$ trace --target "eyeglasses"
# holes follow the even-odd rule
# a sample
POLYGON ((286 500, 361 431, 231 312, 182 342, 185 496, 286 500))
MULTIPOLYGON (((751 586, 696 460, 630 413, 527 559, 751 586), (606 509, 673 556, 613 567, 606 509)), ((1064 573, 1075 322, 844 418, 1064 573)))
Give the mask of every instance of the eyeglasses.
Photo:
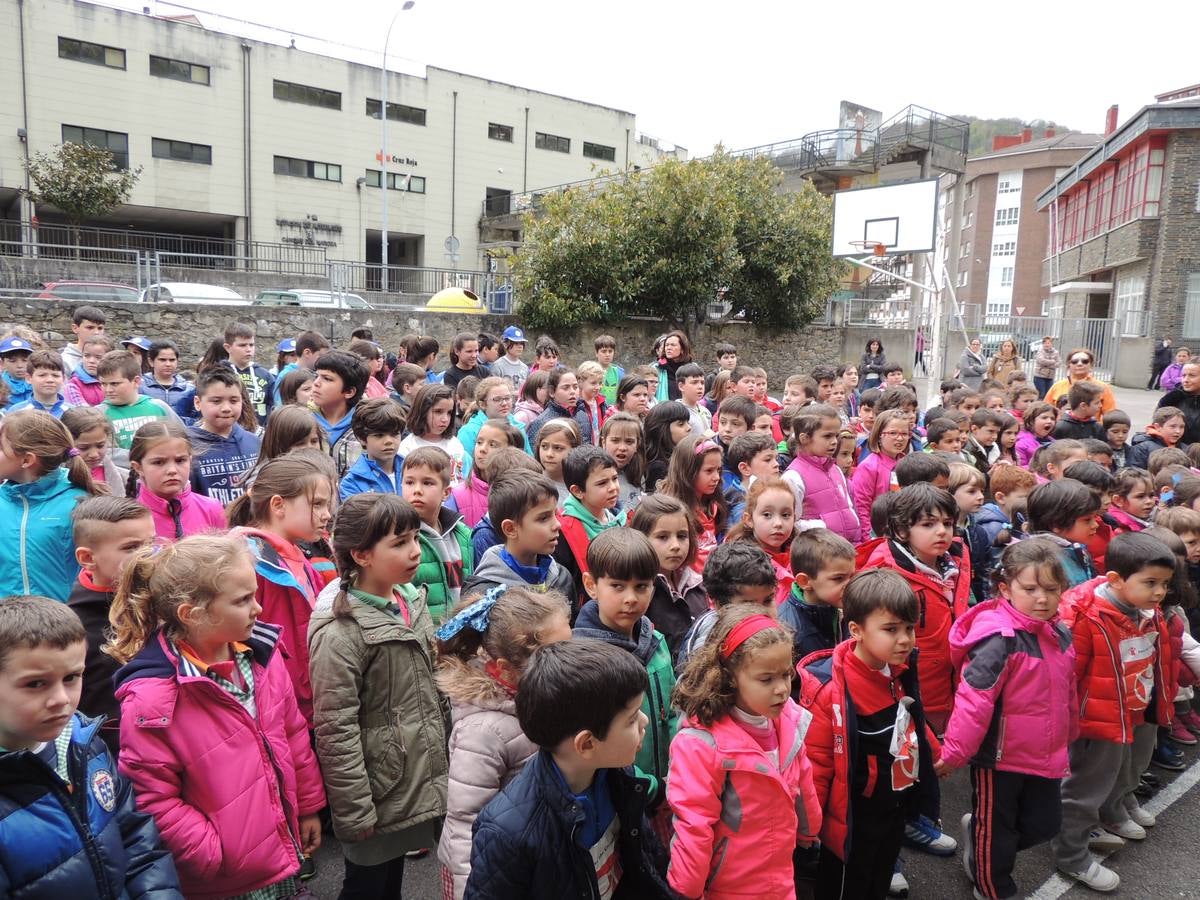
POLYGON ((910 436, 908 432, 897 432, 883 431, 880 436, 890 438, 907 438, 910 436))
POLYGON ((1090 364, 1091 359, 1087 357, 1073 357, 1069 359, 1069 363, 1074 364, 1090 364))

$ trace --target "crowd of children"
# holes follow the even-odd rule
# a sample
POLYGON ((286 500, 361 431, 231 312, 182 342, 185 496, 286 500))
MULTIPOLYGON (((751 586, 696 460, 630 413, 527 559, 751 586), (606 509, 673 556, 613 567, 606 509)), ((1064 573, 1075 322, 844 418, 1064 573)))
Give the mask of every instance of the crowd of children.
POLYGON ((705 372, 682 331, 661 336, 653 365, 621 369, 612 336, 595 338, 596 358, 569 369, 553 339, 538 338, 530 367, 524 330, 454 336, 447 371, 435 373, 439 341, 410 334, 393 360, 361 329, 342 350, 311 330, 280 343, 273 372, 257 364, 254 329, 233 322, 187 380, 176 343, 132 338, 113 346, 99 308, 74 310, 74 341, 58 353, 23 331, 0 341, 9 404, 0 431, 0 895, 257 899, 306 897, 323 831, 336 836, 346 863, 341 898, 399 898, 406 858, 437 848, 444 898, 604 898, 879 898, 906 893, 901 846, 943 857, 960 851, 975 898, 1013 897, 1016 852, 1050 840, 1058 870, 1094 891, 1114 891, 1121 878, 1095 854, 1145 839, 1156 820, 1139 802, 1158 786, 1149 765, 1176 771, 1200 730, 1191 687, 1199 677, 1200 454, 1184 448, 1185 414, 1166 405, 1137 434, 1100 384, 1081 378, 1052 405, 1016 371, 974 389, 943 381, 940 405, 923 411, 901 368, 864 355, 866 389, 854 364, 789 376, 781 403, 767 395, 767 375, 719 344, 716 371, 705 372), (939 780, 968 768, 973 800, 957 840, 942 828, 939 780))

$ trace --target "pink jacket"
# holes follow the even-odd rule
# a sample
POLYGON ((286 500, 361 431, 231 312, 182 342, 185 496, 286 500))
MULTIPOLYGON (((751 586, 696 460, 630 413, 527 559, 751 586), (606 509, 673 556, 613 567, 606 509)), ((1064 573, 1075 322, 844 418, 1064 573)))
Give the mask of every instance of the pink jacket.
POLYGON ((451 508, 457 510, 468 527, 473 528, 488 512, 488 505, 489 485, 471 472, 465 482, 451 491, 451 508))
POLYGON ((960 673, 954 705, 942 745, 941 759, 956 768, 969 762, 988 768, 1055 779, 1069 775, 1068 745, 1079 735, 1074 671, 1075 655, 1071 630, 1056 616, 1047 622, 1024 615, 1000 597, 976 605, 956 621, 950 635, 952 661, 960 673))
POLYGON ((853 544, 859 543, 861 535, 861 526, 845 477, 832 457, 819 457, 801 454, 796 457, 788 467, 788 471, 795 472, 800 476, 804 484, 803 508, 797 518, 805 520, 821 519, 829 529, 840 535, 853 544))
MULTIPOLYGON (((194 492, 186 484, 177 498, 179 504, 178 519, 182 537, 214 530, 227 531, 229 526, 222 505, 217 501, 194 492)), ((174 516, 168 507, 169 501, 150 492, 144 483, 139 483, 137 501, 151 511, 157 537, 173 542, 179 537, 174 516)))
POLYGON ((153 816, 167 848, 173 853, 183 892, 190 900, 217 900, 250 892, 295 874, 298 869, 298 817, 314 814, 326 804, 321 775, 281 657, 276 652, 279 629, 260 621, 248 643, 253 652, 254 697, 258 716, 252 717, 231 695, 180 659, 160 632, 114 677, 121 708, 122 747, 118 769, 133 782, 139 810, 153 816))
POLYGON ((879 453, 871 452, 857 466, 852 477, 855 510, 862 529, 862 537, 866 538, 870 533, 870 511, 874 500, 891 490, 892 474, 898 460, 879 453))
POLYGON ((1016 453, 1018 464, 1023 467, 1027 467, 1037 450, 1049 443, 1051 439, 1040 441, 1032 432, 1022 429, 1019 433, 1014 449, 1016 453))
POLYGON ((775 723, 778 740, 778 767, 741 725, 728 715, 706 728, 693 718, 687 719, 671 743, 667 793, 675 830, 667 879, 674 890, 689 898, 755 898, 759 900, 792 900, 795 896, 792 856, 798 839, 813 840, 820 832, 822 814, 813 785, 812 771, 803 743, 812 715, 789 699, 775 723))

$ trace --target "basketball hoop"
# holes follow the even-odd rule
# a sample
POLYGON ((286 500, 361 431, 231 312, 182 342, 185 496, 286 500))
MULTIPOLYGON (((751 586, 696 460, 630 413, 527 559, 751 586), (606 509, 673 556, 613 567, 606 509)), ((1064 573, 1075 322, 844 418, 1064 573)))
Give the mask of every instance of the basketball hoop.
POLYGON ((850 245, 858 249, 859 252, 865 254, 869 253, 876 257, 885 257, 887 254, 887 248, 885 244, 872 241, 858 240, 849 242, 850 245))

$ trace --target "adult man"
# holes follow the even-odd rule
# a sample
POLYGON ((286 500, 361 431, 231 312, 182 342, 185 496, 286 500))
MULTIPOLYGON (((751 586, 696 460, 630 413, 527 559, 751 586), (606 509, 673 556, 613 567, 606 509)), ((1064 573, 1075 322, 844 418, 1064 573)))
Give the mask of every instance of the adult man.
POLYGON ((1180 443, 1187 444, 1200 441, 1200 361, 1191 361, 1183 366, 1181 382, 1181 386, 1165 394, 1158 403, 1159 407, 1172 406, 1182 410, 1185 420, 1186 428, 1180 443))

